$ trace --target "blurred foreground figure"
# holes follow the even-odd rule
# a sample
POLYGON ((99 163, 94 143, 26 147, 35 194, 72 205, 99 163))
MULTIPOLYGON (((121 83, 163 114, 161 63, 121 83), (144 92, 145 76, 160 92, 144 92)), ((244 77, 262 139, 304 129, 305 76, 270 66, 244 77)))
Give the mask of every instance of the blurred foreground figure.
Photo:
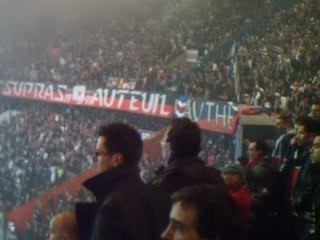
POLYGON ((205 185, 184 188, 172 196, 173 203, 170 215, 170 222, 162 235, 162 240, 194 240, 209 239, 230 240, 239 239, 239 234, 241 227, 234 204, 228 193, 223 188, 205 185))
POLYGON ((155 190, 143 183, 139 176, 139 170, 138 166, 142 153, 142 140, 140 134, 133 128, 125 124, 115 123, 100 128, 94 159, 98 167, 99 174, 88 180, 83 185, 92 192, 96 198, 96 203, 80 203, 76 205, 77 218, 79 223, 81 240, 148 240, 159 239, 167 221, 167 215, 169 207, 163 208, 166 205, 161 196, 157 194, 155 190))
POLYGON ((312 162, 309 172, 310 170, 309 177, 309 183, 306 184, 309 190, 308 190, 306 195, 300 200, 305 201, 309 201, 309 198, 310 199, 313 211, 312 214, 312 222, 311 235, 313 240, 320 239, 320 176, 320 132, 316 137, 314 141, 313 146, 311 150, 311 158, 312 162))
POLYGON ((74 213, 66 212, 55 215, 50 222, 49 229, 49 240, 78 240, 79 238, 79 231, 76 217, 74 213))

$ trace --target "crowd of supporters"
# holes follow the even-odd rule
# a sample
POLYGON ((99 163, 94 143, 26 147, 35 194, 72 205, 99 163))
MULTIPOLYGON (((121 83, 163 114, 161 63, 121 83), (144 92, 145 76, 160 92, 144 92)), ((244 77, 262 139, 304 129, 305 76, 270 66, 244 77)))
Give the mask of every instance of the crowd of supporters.
MULTIPOLYGON (((92 89, 99 87, 124 87, 148 91, 166 92, 210 99, 231 100, 249 105, 260 106, 273 112, 290 112, 280 116, 278 120, 291 122, 277 142, 272 155, 263 141, 253 141, 248 144, 248 154, 238 160, 244 169, 231 165, 222 171, 232 196, 241 203, 241 197, 246 197, 253 210, 254 220, 245 212, 245 221, 250 221, 252 240, 262 235, 269 237, 267 230, 274 227, 274 233, 281 235, 284 229, 300 223, 295 233, 289 233, 304 239, 302 234, 312 233, 319 226, 314 223, 317 214, 311 205, 305 205, 304 196, 311 197, 307 183, 314 184, 310 156, 312 142, 319 133, 318 125, 319 103, 315 102, 310 117, 297 118, 295 122, 297 132, 293 131, 293 115, 309 114, 311 105, 320 96, 319 39, 319 4, 314 0, 305 0, 298 3, 291 9, 281 11, 272 16, 271 7, 274 1, 267 1, 248 12, 247 5, 218 6, 214 1, 185 2, 174 1, 165 17, 136 20, 125 24, 120 21, 109 22, 100 27, 72 29, 55 36, 48 45, 47 41, 20 40, 0 45, 0 79, 7 80, 58 83, 73 85, 83 84, 92 89), (232 47, 214 59, 210 59, 210 53, 215 51, 244 25, 252 23, 258 15, 262 15, 261 8, 267 19, 255 32, 235 41, 232 47), (187 49, 198 49, 204 61, 195 69, 180 59, 187 49), (301 178, 293 180, 292 169, 302 169, 301 178), (247 190, 238 195, 238 187, 233 184, 239 184, 247 190), (304 143, 302 134, 309 135, 308 141, 304 143), (284 180, 281 190, 275 183, 284 180), (298 180, 297 189, 292 188, 297 182, 298 180), (304 129, 299 132, 299 126, 304 129)), ((0 183, 3 188, 0 194, 1 208, 7 212, 25 203, 45 191, 89 169, 96 139, 94 134, 102 123, 121 121, 151 131, 157 131, 167 126, 168 122, 149 119, 130 114, 106 112, 69 107, 56 107, 39 104, 30 106, 19 103, 17 108, 9 103, 0 104, 0 113, 16 110, 9 122, 3 121, 0 125, 0 158, 4 163, 0 169, 0 183)), ((225 136, 203 132, 202 150, 199 155, 207 165, 222 169, 233 160, 233 140, 225 136)), ((55 212, 40 220, 39 209, 29 229, 35 239, 45 239, 47 222, 55 212)), ((146 182, 156 175, 155 170, 164 162, 150 161, 146 155, 141 164, 141 176, 146 182)))
MULTIPOLYGON (((170 12, 160 17, 150 17, 146 19, 122 22, 115 20, 98 25, 61 27, 58 33, 47 36, 47 31, 44 37, 39 33, 33 35, 39 39, 31 37, 16 36, 18 40, 9 41, 8 45, 1 46, 0 57, 0 77, 5 80, 34 81, 70 84, 68 85, 84 84, 90 88, 103 87, 129 87, 149 91, 165 91, 197 97, 204 96, 211 99, 221 95, 226 88, 223 77, 231 78, 231 66, 229 61, 221 62, 214 71, 220 71, 217 75, 213 72, 202 74, 192 71, 191 67, 183 61, 175 61, 184 54, 187 49, 198 49, 201 55, 205 55, 219 48, 231 35, 239 30, 241 25, 261 14, 261 9, 268 9, 271 2, 253 5, 249 3, 242 3, 235 1, 228 4, 217 1, 199 1, 173 1, 177 4, 169 4, 170 12)), ((232 86, 229 91, 233 94, 232 86)))
MULTIPOLYGON (((10 121, 2 121, 1 126, 1 136, 0 158, 5 162, 0 169, 1 173, 0 182, 4 187, 0 194, 2 203, 7 212, 31 200, 42 192, 47 191, 52 187, 62 183, 71 178, 82 173, 90 168, 95 145, 94 135, 97 131, 97 127, 103 123, 119 121, 132 124, 140 129, 156 132, 168 126, 168 120, 154 119, 127 113, 93 110, 79 108, 50 105, 44 105, 40 103, 23 103, 18 100, 16 101, 1 99, 8 104, 3 104, 3 110, 10 110, 10 121)), ((232 149, 231 139, 226 140, 224 136, 207 133, 203 143, 204 149, 201 154, 204 160, 208 159, 209 165, 222 165, 231 159, 230 153, 232 149)), ((161 163, 162 155, 157 159, 145 159, 144 171, 151 176, 161 163)))

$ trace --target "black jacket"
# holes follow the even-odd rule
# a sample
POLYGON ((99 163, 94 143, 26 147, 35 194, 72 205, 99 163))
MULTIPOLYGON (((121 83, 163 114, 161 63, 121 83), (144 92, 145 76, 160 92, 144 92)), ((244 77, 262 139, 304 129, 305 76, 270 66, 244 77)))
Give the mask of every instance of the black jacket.
POLYGON ((81 240, 141 240, 160 239, 161 232, 165 227, 168 218, 169 204, 155 189, 145 184, 140 180, 137 169, 120 168, 116 168, 106 172, 102 173, 86 181, 83 185, 95 195, 96 199, 96 203, 82 203, 76 205, 76 212, 80 230, 81 240))
POLYGON ((220 185, 223 187, 225 187, 220 171, 214 168, 210 167, 206 167, 203 161, 196 157, 186 157, 184 158, 170 159, 170 164, 165 168, 158 172, 156 177, 151 181, 151 184, 158 185, 161 190, 171 195, 173 193, 179 190, 184 187, 202 184, 220 185))

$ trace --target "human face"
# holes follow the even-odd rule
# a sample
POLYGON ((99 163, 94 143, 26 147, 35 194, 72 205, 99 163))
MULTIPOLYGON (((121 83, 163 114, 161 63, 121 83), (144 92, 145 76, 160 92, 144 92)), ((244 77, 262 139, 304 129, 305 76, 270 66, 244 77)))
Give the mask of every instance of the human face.
POLYGON ((285 129, 285 123, 284 119, 280 118, 276 118, 275 120, 275 124, 277 128, 281 129, 285 129))
POLYGON ((254 143, 250 143, 249 145, 248 152, 249 158, 250 160, 255 158, 256 157, 258 153, 256 149, 256 143, 252 142, 254 143))
POLYGON ((311 152, 311 157, 312 163, 315 163, 320 164, 320 136, 318 136, 314 139, 313 146, 311 149, 310 154, 311 152))
POLYGON ((200 240, 201 238, 195 226, 195 225, 197 214, 195 207, 183 205, 181 202, 176 202, 173 206, 170 213, 170 222, 166 229, 162 234, 162 239, 165 240, 200 240))
POLYGON ((300 125, 295 125, 296 133, 296 137, 298 146, 305 146, 310 144, 310 142, 312 142, 311 138, 311 134, 307 132, 304 126, 300 125))
POLYGON ((311 108, 311 117, 315 120, 319 120, 320 122, 320 104, 313 104, 311 108))
POLYGON ((60 240, 65 239, 65 235, 64 237, 61 231, 62 230, 60 225, 56 222, 58 221, 54 219, 50 221, 49 228, 49 240, 60 240))
POLYGON ((106 145, 107 138, 102 136, 100 136, 97 141, 95 154, 94 155, 94 162, 96 162, 99 173, 107 171, 114 167, 113 160, 113 155, 107 150, 106 145))

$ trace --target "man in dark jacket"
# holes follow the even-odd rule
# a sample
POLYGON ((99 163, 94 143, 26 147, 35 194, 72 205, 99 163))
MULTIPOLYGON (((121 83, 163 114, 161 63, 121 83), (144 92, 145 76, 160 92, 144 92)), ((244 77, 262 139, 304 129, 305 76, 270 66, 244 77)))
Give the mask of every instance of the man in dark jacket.
POLYGON ((166 225, 170 202, 167 207, 161 196, 157 194, 155 190, 143 183, 139 177, 138 163, 141 157, 142 151, 142 141, 138 132, 130 126, 123 124, 112 124, 100 128, 94 159, 97 163, 99 174, 96 176, 86 181, 83 185, 95 195, 96 203, 79 203, 76 207, 76 211, 80 232, 80 240, 103 240, 107 239, 118 240, 142 240, 159 239, 161 232, 166 225))
POLYGON ((210 167, 206 167, 203 161, 198 156, 200 151, 201 139, 201 132, 199 126, 194 122, 187 118, 173 119, 169 129, 166 140, 166 145, 170 152, 170 157, 168 161, 167 166, 158 172, 156 177, 151 182, 152 184, 157 185, 165 192, 171 195, 173 193, 184 187, 201 184, 219 185, 224 188, 225 188, 224 182, 220 173, 217 169, 210 167))
POLYGON ((310 151, 314 140, 319 130, 319 123, 307 116, 297 117, 295 121, 296 135, 295 139, 296 143, 295 147, 292 147, 291 153, 286 161, 282 171, 282 175, 284 180, 284 199, 287 203, 286 205, 292 207, 286 211, 288 211, 289 218, 292 222, 293 226, 293 239, 309 239, 311 224, 308 220, 310 213, 310 205, 306 207, 306 201, 300 201, 306 194, 309 188, 305 186, 309 185, 311 164, 310 151))

